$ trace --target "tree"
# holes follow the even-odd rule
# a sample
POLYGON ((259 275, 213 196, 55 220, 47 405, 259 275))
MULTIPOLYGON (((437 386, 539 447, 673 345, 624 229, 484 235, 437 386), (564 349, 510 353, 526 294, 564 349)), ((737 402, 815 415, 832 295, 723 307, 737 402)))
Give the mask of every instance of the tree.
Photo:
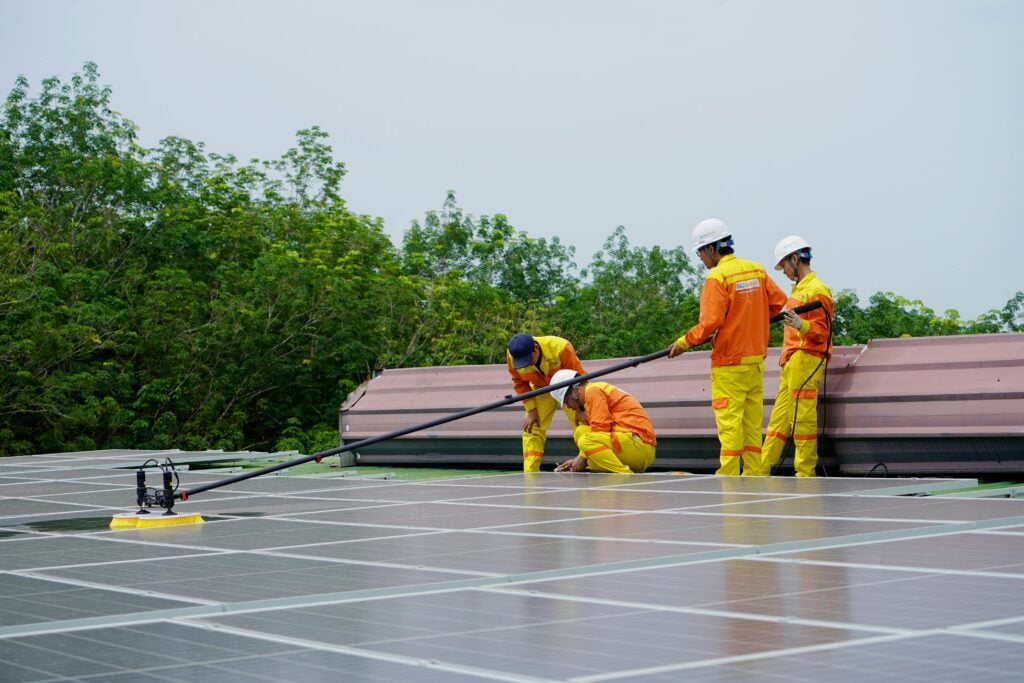
POLYGON ((481 216, 478 220, 464 213, 457 204, 454 191, 449 191, 440 211, 428 211, 422 224, 415 220, 403 238, 402 261, 408 273, 426 278, 448 275, 500 289, 516 300, 544 305, 550 304, 559 293, 575 285, 574 248, 563 246, 557 237, 550 240, 533 238, 512 226, 505 215, 481 216))
POLYGON ((290 426, 316 435, 334 427, 334 410, 347 393, 377 365, 388 324, 385 293, 402 287, 397 255, 378 220, 348 212, 339 194, 345 166, 333 160, 323 132, 315 127, 298 132, 296 145, 277 160, 240 164, 231 156, 208 154, 202 144, 169 137, 151 151, 135 143, 135 126, 109 108, 110 89, 100 86, 96 66, 89 64, 67 84, 49 78, 34 98, 25 79, 17 79, 0 122, 0 454, 117 446, 233 449, 274 444, 279 433, 290 426))
POLYGON ((1002 310, 998 313, 1001 323, 1007 331, 1024 331, 1024 291, 1018 291, 1006 304, 1002 310))
POLYGON ((696 320, 699 312, 698 277, 683 248, 631 247, 623 227, 619 226, 607 239, 584 273, 585 281, 576 292, 566 294, 553 307, 551 317, 554 327, 571 339, 581 354, 592 358, 637 355, 665 348, 696 320))
POLYGON ((877 338, 912 337, 1000 332, 1004 324, 998 312, 992 311, 974 320, 962 320, 958 312, 952 309, 939 316, 919 300, 910 300, 890 292, 872 294, 866 308, 860 307, 857 295, 852 290, 841 290, 836 296, 833 328, 835 344, 861 344, 877 338))

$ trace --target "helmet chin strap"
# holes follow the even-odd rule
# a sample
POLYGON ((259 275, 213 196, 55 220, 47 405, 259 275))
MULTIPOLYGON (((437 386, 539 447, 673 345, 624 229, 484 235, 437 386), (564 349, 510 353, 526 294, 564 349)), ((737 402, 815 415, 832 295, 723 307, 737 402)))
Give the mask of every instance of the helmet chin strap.
POLYGON ((798 269, 799 265, 799 255, 795 253, 790 255, 789 259, 796 258, 795 264, 791 259, 790 261, 790 265, 793 271, 793 279, 794 283, 799 283, 801 277, 798 269))

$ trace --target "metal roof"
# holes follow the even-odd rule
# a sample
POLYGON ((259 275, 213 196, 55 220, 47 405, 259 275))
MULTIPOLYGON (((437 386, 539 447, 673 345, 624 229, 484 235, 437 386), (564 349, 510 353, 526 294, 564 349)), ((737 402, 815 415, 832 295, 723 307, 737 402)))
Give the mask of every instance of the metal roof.
MULTIPOLYGON (((827 462, 847 473, 863 472, 882 461, 893 472, 1024 472, 1024 333, 876 340, 865 346, 836 347, 826 377, 819 423, 824 429, 823 451, 827 462)), ((389 369, 359 388, 340 409, 339 424, 343 440, 349 443, 500 399, 511 393, 511 382, 505 365, 389 369)), ((648 410, 659 438, 658 465, 715 469, 718 448, 709 395, 709 352, 693 352, 671 360, 661 359, 602 378, 635 395, 648 410)), ((517 463, 520 453, 521 406, 516 404, 360 450, 361 461, 369 463, 419 461, 517 463)), ((572 446, 567 421, 556 416, 549 434, 549 461, 572 454, 572 446)), ((778 349, 770 349, 766 362, 764 424, 770 414, 779 382, 778 349)), ((599 370, 624 359, 583 360, 587 371, 599 370)))

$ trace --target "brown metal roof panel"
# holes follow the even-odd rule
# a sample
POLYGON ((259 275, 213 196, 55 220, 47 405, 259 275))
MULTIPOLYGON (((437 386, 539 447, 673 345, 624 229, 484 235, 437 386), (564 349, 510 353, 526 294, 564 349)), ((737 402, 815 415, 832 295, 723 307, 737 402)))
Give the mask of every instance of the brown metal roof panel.
MULTIPOLYGON (((993 468, 1016 450, 1024 431, 1024 334, 871 341, 868 346, 836 347, 828 371, 823 414, 826 435, 834 437, 836 454, 869 462, 871 452, 888 450, 897 456, 919 460, 940 459, 944 443, 956 448, 959 457, 967 444, 976 444, 977 457, 990 457, 993 468)), ((497 400, 513 392, 505 365, 387 370, 363 387, 363 397, 347 402, 340 419, 346 442, 374 436, 497 400)), ((659 453, 688 453, 687 457, 703 457, 692 451, 697 446, 713 455, 716 432, 710 401, 708 352, 692 352, 673 360, 658 360, 602 378, 635 395, 647 408, 659 437, 659 453)), ((408 455, 419 447, 439 458, 445 453, 511 453, 518 441, 523 411, 517 403, 513 405, 404 437, 394 448, 408 455)), ((779 380, 778 349, 771 349, 766 364, 764 425, 767 421, 779 380)), ((566 420, 556 416, 550 432, 552 450, 571 447, 566 420)), ((622 359, 583 360, 588 371, 596 371, 622 359)), ((384 443, 372 452, 379 454, 390 448, 384 443)))

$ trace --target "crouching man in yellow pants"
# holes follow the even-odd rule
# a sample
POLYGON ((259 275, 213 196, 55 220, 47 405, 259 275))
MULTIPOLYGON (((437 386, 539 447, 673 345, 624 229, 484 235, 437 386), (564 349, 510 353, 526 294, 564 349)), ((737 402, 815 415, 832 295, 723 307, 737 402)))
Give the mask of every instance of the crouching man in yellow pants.
MULTIPOLYGON (((631 395, 606 382, 582 382, 575 385, 554 390, 551 395, 559 404, 575 411, 577 424, 573 436, 579 452, 576 457, 559 465, 555 470, 581 472, 586 470, 626 474, 644 472, 655 460, 656 436, 650 419, 640 403, 631 395)), ((562 382, 578 376, 574 370, 560 370, 552 376, 551 384, 562 382)))

